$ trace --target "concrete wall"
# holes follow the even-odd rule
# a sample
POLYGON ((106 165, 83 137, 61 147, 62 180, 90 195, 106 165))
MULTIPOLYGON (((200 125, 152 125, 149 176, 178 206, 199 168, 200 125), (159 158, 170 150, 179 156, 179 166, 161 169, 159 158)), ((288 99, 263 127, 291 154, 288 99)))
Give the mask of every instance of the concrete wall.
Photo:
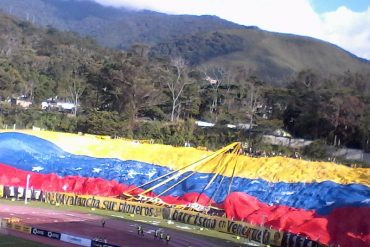
POLYGON ((300 148, 311 144, 313 142, 308 140, 303 139, 293 138, 281 137, 270 135, 264 135, 263 137, 263 141, 270 144, 275 145, 288 146, 294 148, 300 148))
POLYGON ((341 149, 333 150, 332 155, 332 156, 336 157, 340 157, 349 160, 355 160, 362 161, 368 164, 370 164, 370 153, 366 153, 362 150, 356 149, 343 148, 341 149))
MULTIPOLYGON (((332 146, 328 146, 328 151, 329 156, 336 157, 340 157, 349 160, 354 160, 364 162, 368 164, 370 164, 370 153, 365 153, 363 150, 355 149, 344 148, 338 149, 332 146)), ((280 137, 271 135, 264 135, 263 137, 263 141, 270 144, 275 145, 285 146, 295 148, 301 148, 311 144, 313 141, 303 139, 293 138, 280 137)))

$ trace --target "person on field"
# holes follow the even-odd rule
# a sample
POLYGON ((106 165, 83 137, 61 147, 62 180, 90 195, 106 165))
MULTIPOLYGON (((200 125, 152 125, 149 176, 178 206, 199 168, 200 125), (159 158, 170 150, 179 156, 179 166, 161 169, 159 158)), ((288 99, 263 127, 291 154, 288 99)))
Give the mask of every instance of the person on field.
POLYGON ((105 220, 102 220, 102 228, 106 227, 105 226, 105 222, 106 224, 105 220))
POLYGON ((140 226, 137 226, 137 234, 140 235, 141 234, 142 226, 138 225, 140 226))
POLYGON ((162 231, 159 235, 159 239, 162 241, 164 238, 164 233, 162 231))
POLYGON ((167 245, 171 239, 171 237, 168 233, 166 236, 166 240, 165 238, 166 242, 167 245))
POLYGON ((159 230, 158 229, 154 231, 154 239, 157 239, 159 236, 159 230))

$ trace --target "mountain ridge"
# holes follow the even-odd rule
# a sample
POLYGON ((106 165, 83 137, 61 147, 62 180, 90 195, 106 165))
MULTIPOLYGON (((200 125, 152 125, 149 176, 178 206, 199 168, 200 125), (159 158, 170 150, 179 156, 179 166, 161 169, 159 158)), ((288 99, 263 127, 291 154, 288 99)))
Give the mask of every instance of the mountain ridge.
POLYGON ((70 0, 0 0, 0 9, 19 18, 44 26, 50 25, 59 29, 76 32, 82 35, 95 38, 101 44, 113 48, 128 49, 132 44, 146 42, 150 44, 165 40, 176 35, 181 29, 181 34, 186 34, 232 27, 235 28, 245 28, 245 27, 213 16, 169 15, 147 10, 143 11, 135 11, 125 8, 119 8, 107 7, 91 1, 85 0, 80 1, 70 0))
POLYGON ((244 67, 250 70, 255 75, 264 80, 270 81, 277 80, 283 80, 287 77, 292 77, 304 70, 310 70, 325 78, 335 75, 339 75, 347 71, 351 71, 357 73, 365 73, 370 67, 370 62, 360 58, 341 48, 328 42, 323 41, 310 37, 288 34, 275 33, 256 29, 245 29, 241 30, 231 29, 227 29, 184 37, 181 39, 173 40, 166 43, 161 43, 153 47, 151 51, 154 55, 167 57, 176 56, 182 56, 196 66, 221 66, 225 64, 232 67, 244 67), (207 47, 213 48, 207 50, 207 47))
POLYGON ((116 8, 103 6, 95 2, 84 0, 0 0, 0 9, 11 14, 42 26, 51 26, 58 29, 75 32, 84 37, 91 37, 104 46, 128 51, 134 44, 144 44, 148 46, 153 56, 165 57, 177 55, 183 56, 194 66, 226 66, 243 67, 248 69, 253 74, 269 82, 277 81, 281 82, 295 75, 303 70, 311 70, 323 77, 337 76, 349 71, 356 73, 365 73, 370 70, 370 61, 359 57, 331 43, 310 37, 265 31, 253 26, 244 26, 233 23, 214 16, 170 15, 147 10, 136 11, 125 8, 116 8))

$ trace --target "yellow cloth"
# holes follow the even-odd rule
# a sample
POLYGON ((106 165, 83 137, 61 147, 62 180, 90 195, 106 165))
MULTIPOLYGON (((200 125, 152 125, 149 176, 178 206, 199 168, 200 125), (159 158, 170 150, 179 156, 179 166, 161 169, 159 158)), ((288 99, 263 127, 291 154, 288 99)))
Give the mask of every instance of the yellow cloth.
MULTIPOLYGON (((132 140, 116 139, 110 139, 109 137, 90 135, 83 135, 46 131, 29 131, 17 131, 35 136, 51 142, 55 144, 63 150, 76 155, 83 155, 100 158, 117 158, 123 160, 135 160, 139 161, 167 167, 176 170, 199 160, 212 154, 212 152, 186 147, 175 147, 167 145, 155 144, 141 144, 132 140)), ((344 184, 358 183, 370 186, 370 169, 360 168, 352 168, 328 162, 313 162, 302 160, 283 157, 255 158, 244 156, 238 157, 238 163, 235 172, 235 176, 252 179, 261 179, 272 182, 305 182, 310 183, 314 182, 333 181, 337 183, 344 184)), ((195 171, 206 173, 213 173, 215 166, 214 164, 197 167, 195 171)), ((228 176, 232 176, 233 164, 226 168, 221 174, 228 176)), ((218 162, 217 159, 212 162, 218 162)))

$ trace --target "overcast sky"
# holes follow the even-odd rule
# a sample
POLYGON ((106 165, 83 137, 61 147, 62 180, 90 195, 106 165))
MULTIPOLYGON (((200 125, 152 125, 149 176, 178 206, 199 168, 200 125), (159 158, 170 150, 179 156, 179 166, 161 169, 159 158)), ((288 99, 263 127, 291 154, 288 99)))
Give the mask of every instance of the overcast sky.
POLYGON ((220 17, 240 24, 252 26, 257 26, 264 30, 310 36, 331 42, 355 54, 360 57, 370 59, 370 0, 94 0, 105 5, 131 7, 137 9, 148 9, 173 14, 216 15, 220 17))

